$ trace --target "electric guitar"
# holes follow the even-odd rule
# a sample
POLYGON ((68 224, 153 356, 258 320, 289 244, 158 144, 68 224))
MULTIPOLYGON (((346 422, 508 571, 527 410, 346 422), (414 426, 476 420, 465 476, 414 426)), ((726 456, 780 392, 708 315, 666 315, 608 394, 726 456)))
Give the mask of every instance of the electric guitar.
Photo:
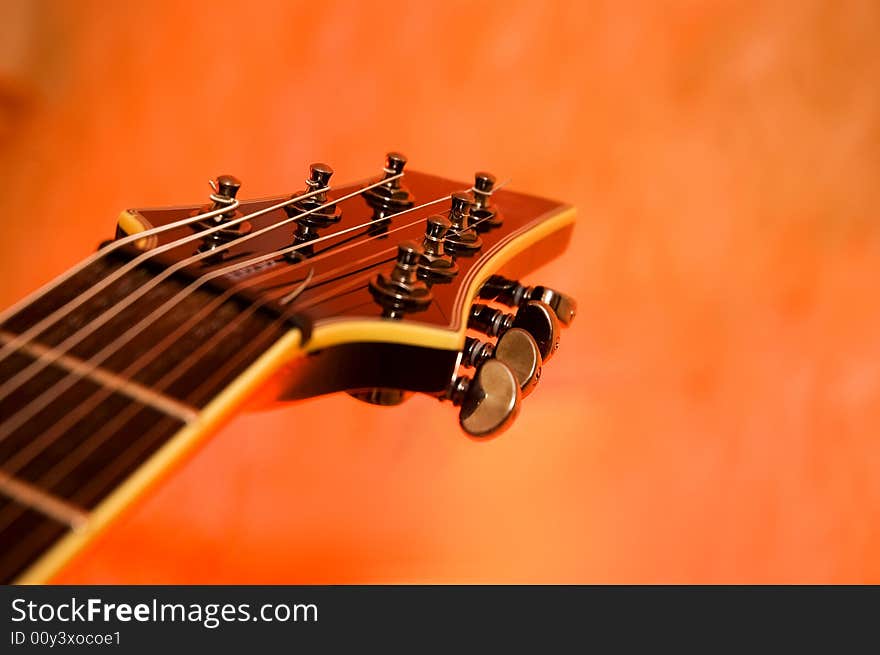
POLYGON ((343 391, 364 402, 393 406, 413 393, 428 394, 459 408, 460 429, 476 440, 500 433, 517 416, 521 398, 531 392, 558 345, 560 328, 574 320, 575 303, 569 296, 547 287, 523 285, 518 278, 563 252, 573 227, 574 208, 559 202, 503 188, 490 173, 477 173, 472 185, 405 170, 406 157, 389 152, 383 169, 364 182, 331 186, 332 168, 313 163, 304 189, 292 195, 249 201, 237 199, 241 182, 229 175, 218 176, 206 203, 171 208, 128 210, 119 215, 115 238, 66 273, 0 314, 0 582, 44 582, 170 467, 244 406, 343 391))

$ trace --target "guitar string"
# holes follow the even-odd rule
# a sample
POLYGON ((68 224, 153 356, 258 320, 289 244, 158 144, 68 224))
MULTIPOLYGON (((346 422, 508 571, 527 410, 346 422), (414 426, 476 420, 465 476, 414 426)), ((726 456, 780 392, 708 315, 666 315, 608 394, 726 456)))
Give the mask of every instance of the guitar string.
MULTIPOLYGON (((0 423, 0 443, 15 430, 112 355, 123 345, 132 339, 202 285, 214 279, 246 267, 251 266, 326 240, 342 236, 375 224, 373 220, 303 243, 272 252, 212 271, 198 278, 120 336, 112 341, 97 353, 84 362, 86 369, 69 373, 0 423)), ((143 295, 135 293, 129 295, 106 311, 98 318, 69 337, 54 349, 43 354, 4 385, 21 384, 17 378, 29 379, 44 369, 75 345, 87 337, 143 295)), ((173 266, 144 285, 138 291, 154 289, 162 280, 170 276, 173 266)), ((392 216, 399 216, 447 200, 449 195, 400 212, 392 216)))
MULTIPOLYGON (((377 239, 399 230, 405 229, 412 226, 414 224, 409 224, 383 234, 372 237, 369 240, 377 239)), ((276 327, 281 323, 285 321, 288 314, 286 311, 285 314, 278 318, 270 327, 276 327)), ((370 257, 375 257, 384 254, 390 253, 396 249, 396 245, 375 254, 370 257)), ((473 228, 492 217, 486 217, 469 224, 468 229, 473 228)), ((369 274, 362 278, 358 278, 359 282, 355 282, 354 287, 356 288, 358 284, 364 283, 373 274, 369 274)), ((247 351, 240 351, 235 357, 241 358, 247 351)), ((455 231, 450 229, 449 234, 460 234, 462 230, 455 231)), ((283 303, 285 295, 291 295, 286 292, 282 292, 280 296, 283 303)), ((222 370, 216 373, 215 377, 222 378, 223 373, 222 370)), ((301 310, 301 306, 296 305, 291 308, 294 310, 301 310)), ((345 290, 353 286, 347 283, 342 289, 345 290)), ((210 385, 203 383, 202 388, 206 388, 210 390, 210 385)), ((199 393, 200 389, 196 388, 190 395, 199 393)), ((193 402, 188 395, 186 402, 193 402)), ((341 271, 341 266, 333 271, 336 272, 341 271)), ((253 349, 253 341, 249 346, 249 348, 253 349)), ((223 366, 227 367, 231 364, 228 362, 223 366)), ((367 258, 362 259, 358 261, 361 262, 367 258)), ((301 294, 303 292, 299 291, 297 293, 301 294)), ((394 256, 389 259, 393 260, 394 256)), ((235 320, 239 320, 237 316, 235 320)), ((419 220, 414 223, 420 222, 419 220)))
MULTIPOLYGON (((116 415, 70 453, 66 455, 35 481, 27 483, 42 489, 48 489, 59 482, 107 440, 117 435, 117 431, 146 408, 138 405, 128 405, 125 410, 116 415)), ((140 449, 149 447, 156 435, 163 433, 168 426, 166 422, 170 417, 162 416, 147 433, 135 439, 126 449, 123 454, 77 491, 75 495, 87 497, 93 487, 101 487, 114 478, 120 470, 124 471, 128 464, 127 460, 140 455, 140 449)), ((165 374, 160 381, 165 388, 187 371, 189 366, 198 362, 216 343, 217 333, 191 354, 179 365, 165 374)), ((236 357, 247 354, 274 332, 289 316, 294 308, 289 306, 279 318, 266 326, 236 357)), ((26 510, 26 506, 19 504, 18 506, 10 505, 0 511, 0 533, 26 510)), ((296 307, 294 311, 301 311, 337 296, 340 289, 336 288, 312 300, 302 306, 296 307)), ((283 295, 284 291, 253 305, 249 315, 258 310, 264 304, 283 295)), ((345 286, 357 287, 361 285, 373 274, 368 274, 345 286)), ((4 464, 2 472, 11 476, 28 463, 24 462, 18 468, 10 469, 4 464)), ((232 321, 221 332, 230 333, 243 319, 232 321)), ((219 375, 214 374, 201 384, 207 384, 219 375)), ((42 452, 52 446, 50 442, 42 448, 42 452)), ((41 453, 36 452, 31 454, 31 459, 41 453)), ((373 259, 375 254, 363 259, 373 259)), ((62 437, 63 433, 52 440, 62 437)))
MULTIPOLYGON (((310 298, 308 302, 291 305, 271 323, 265 326, 257 336, 249 341, 248 345, 212 374, 187 396, 187 402, 195 394, 215 388, 210 384, 215 380, 220 381, 264 342, 286 321, 291 313, 299 312, 362 286, 374 273, 368 273, 315 298, 310 298)), ((122 413, 115 415, 113 419, 42 475, 34 484, 47 489, 52 487, 129 421, 144 408, 130 405, 122 413)), ((282 289, 270 297, 264 297, 253 303, 172 370, 167 372, 157 383, 162 391, 195 364, 223 338, 267 302, 291 295, 287 289, 282 289)), ((140 448, 147 448, 156 434, 164 432, 169 417, 162 417, 153 428, 127 448, 122 457, 122 471, 127 465, 127 460, 140 455, 140 448)), ((91 489, 105 484, 106 479, 112 479, 117 472, 110 466, 76 493, 87 499, 91 489)), ((393 246, 378 253, 374 253, 348 265, 335 268, 320 277, 324 279, 354 265, 358 266, 383 254, 389 254, 396 250, 393 246)), ((421 221, 411 223, 347 246, 346 250, 412 226, 421 221)), ((0 513, 0 531, 21 513, 13 511, 0 513)), ((331 252, 325 252, 305 262, 312 263, 320 257, 340 254, 339 250, 331 252)), ((14 473, 28 462, 22 462, 11 470, 7 461, 2 470, 14 473)), ((308 275, 304 284, 313 289, 318 284, 309 282, 308 275)), ((469 228, 477 227, 485 218, 470 224, 469 228)), ((393 256, 386 260, 375 263, 371 267, 393 260, 393 256)), ((112 463, 119 469, 120 457, 112 463)), ((271 271, 266 277, 272 277, 277 272, 271 271)), ((449 232, 459 234, 462 230, 449 232)), ((32 452, 31 459, 38 454, 32 452)), ((49 448, 49 443, 41 449, 49 448)))
MULTIPOLYGON (((151 250, 143 255, 143 260, 131 261, 123 269, 115 271, 113 279, 104 280, 29 328, 26 332, 15 336, 0 348, 0 362, 63 317, 63 313, 69 313, 131 270, 139 263, 150 257, 188 242, 234 225, 246 220, 333 189, 333 187, 322 187, 233 220, 228 221, 190 236, 151 250)), ((124 237, 105 245, 97 252, 81 261, 75 266, 0 313, 0 326, 8 320, 46 294, 105 256, 130 243, 136 242, 166 231, 184 226, 231 211, 240 206, 240 201, 236 199, 223 207, 124 237)), ((384 179, 371 186, 361 189, 361 193, 372 188, 402 178, 402 173, 384 179)), ((289 220, 296 220, 322 208, 321 206, 300 214, 289 220)), ((237 240, 206 254, 210 255, 235 244, 237 240)), ((494 188, 490 195, 510 182, 509 178, 494 188)), ((368 178, 342 186, 362 185, 368 178)), ((383 169, 386 174, 394 173, 390 170, 383 169)), ((468 191, 477 191, 473 186, 468 191)), ((327 204, 339 202, 341 198, 327 204)))
MULTIPOLYGON (((227 273, 228 267, 202 277, 191 285, 192 289, 185 289, 165 305, 142 321, 143 325, 138 325, 128 331, 119 339, 108 346, 99 353, 99 361, 95 362, 95 356, 84 363, 91 368, 66 376, 64 384, 57 383, 48 389, 17 412, 0 426, 5 427, 5 431, 0 434, 1 442, 29 418, 39 411, 47 406, 79 380, 93 370, 105 359, 113 354, 122 345, 119 341, 126 342, 135 336, 149 325, 151 319, 155 320, 174 304, 177 298, 189 290, 193 291, 195 287, 215 277, 227 273), (55 393, 50 397, 44 397, 54 389, 55 393), (9 421, 16 418, 12 425, 8 425, 9 421), (59 384, 63 387, 58 391, 59 384)), ((312 245, 329 238, 347 233, 364 226, 372 226, 372 222, 335 233, 312 241, 275 252, 257 259, 266 260, 308 245, 312 245)), ((398 216, 450 199, 448 195, 422 205, 405 210, 394 215, 398 216)), ((377 236, 381 237, 413 225, 421 221, 416 221, 411 224, 397 228, 377 236)), ((253 264, 255 260, 249 260, 236 266, 243 267, 253 264)), ((468 226, 469 230, 486 219, 482 219, 468 226)), ((506 185, 509 179, 496 187, 495 192, 506 185)), ((291 270, 295 265, 278 271, 278 274, 291 270)), ((450 230, 449 234, 456 234, 461 232, 450 230)), ((373 237, 369 237, 362 242, 371 241, 373 237)), ((313 261, 318 258, 313 258, 305 261, 313 261)))
MULTIPOLYGON (((147 433, 138 438, 96 476, 92 477, 87 484, 78 488, 69 501, 77 506, 88 506, 93 500, 93 494, 101 492, 120 475, 124 475, 131 463, 145 454, 155 438, 163 436, 170 427, 171 418, 162 416, 147 433)), ((342 294, 362 287, 375 273, 368 273, 340 287, 335 287, 323 295, 310 299, 307 303, 288 307, 286 311, 274 321, 266 326, 231 360, 210 376, 186 398, 205 389, 212 390, 211 381, 220 381, 238 364, 237 360, 247 359, 254 350, 261 352, 262 343, 273 336, 280 324, 285 322, 290 314, 338 297, 342 294)), ((130 406, 121 414, 115 415, 113 420, 78 446, 71 456, 67 456, 41 477, 36 483, 41 488, 52 488, 91 453, 139 413, 143 408, 130 406)), ((25 507, 10 507, 0 513, 0 532, 24 511, 25 507)), ((182 367, 199 362, 203 353, 213 346, 207 342, 204 347, 183 362, 182 367)), ((164 376, 163 386, 167 386, 183 373, 178 369, 174 369, 164 376)), ((221 331, 228 332, 235 328, 234 324, 245 318, 237 317, 221 331)), ((276 300, 288 291, 280 291, 273 296, 276 300)), ((267 299, 251 307, 255 312, 267 299)), ((222 338, 218 332, 211 341, 222 338)), ((375 257, 375 254, 362 259, 361 262, 375 257)), ((390 254, 394 247, 382 251, 390 254)), ((82 525, 70 525, 75 529, 82 525)))
MULTIPOLYGON (((0 312, 0 326, 21 311, 103 257, 126 245, 175 229, 218 216, 236 209, 240 206, 241 200, 234 199, 222 207, 204 213, 198 214, 170 223, 152 228, 114 240, 104 245, 96 252, 77 263, 71 268, 4 310, 0 312)), ((307 199, 321 193, 333 190, 333 187, 322 187, 295 197, 294 201, 307 199)), ((342 186, 360 186, 367 183, 374 178, 370 177, 348 183, 342 186)), ((260 202, 261 198, 248 201, 249 203, 260 202)), ((384 169, 387 174, 395 172, 384 169)), ((173 207, 169 209, 186 209, 173 207)), ((215 183, 211 180, 212 188, 215 183)))
MULTIPOLYGON (((208 235, 242 222, 253 215, 248 215, 215 226, 149 250, 138 258, 129 262, 93 287, 56 310, 0 349, 0 361, 6 357, 28 341, 42 333, 47 328, 83 304, 95 295, 148 259, 192 240, 201 239, 208 235)), ((236 200, 225 207, 136 234, 125 237, 108 245, 84 260, 65 273, 3 313, 1 323, 20 312, 19 311, 100 259, 125 245, 138 241, 166 230, 183 226, 233 210, 241 204, 236 200)), ((330 190, 329 186, 284 201, 285 205, 330 190)))
MULTIPOLYGON (((267 297, 257 302, 252 303, 250 307, 239 315, 193 353, 174 369, 170 371, 160 380, 163 389, 170 384, 187 370, 190 363, 195 363, 200 360, 203 353, 208 351, 213 347, 214 343, 259 309, 267 302, 281 298, 289 299, 294 294, 298 295, 308 288, 313 288, 318 285, 316 280, 311 280, 312 268, 302 284, 293 294, 286 290, 280 292, 271 297, 267 297)), ((265 327, 255 339, 250 340, 248 346, 243 350, 238 351, 237 355, 192 392, 197 393, 201 390, 206 388, 211 380, 225 375, 224 369, 234 368, 236 361, 245 357, 277 329, 281 323, 285 322, 292 311, 301 311, 307 307, 315 305, 327 299, 336 297, 347 288, 353 289, 362 286, 374 274, 370 273, 355 280, 354 285, 350 282, 341 289, 336 287, 329 293, 314 299, 304 305, 293 305, 274 321, 265 327)), ((105 440, 114 434, 116 429, 115 424, 122 425, 144 408, 130 405, 128 409, 135 407, 136 411, 127 416, 125 412, 121 415, 116 415, 113 420, 74 451, 74 455, 79 453, 79 458, 72 463, 66 458, 60 461, 51 469, 41 477, 37 484, 47 483, 51 486, 55 480, 61 478, 86 457, 105 440), (60 465, 67 463, 67 470, 59 470, 60 465), (85 452, 80 452, 85 447, 85 452), (101 435, 106 432, 106 436, 101 435)), ((343 251, 363 244, 413 226, 419 223, 422 219, 350 244, 340 250, 332 250, 332 246, 316 256, 301 262, 303 264, 312 264, 316 261, 325 257, 336 255, 343 251)), ((232 296, 240 285, 235 285, 222 296, 219 303, 215 300, 184 325, 173 332, 171 340, 172 344, 180 334, 185 333, 198 322, 205 312, 210 313, 214 306, 222 305, 226 298, 232 296)), ((160 356, 163 348, 154 346, 147 354, 143 355, 125 370, 122 375, 128 375, 132 368, 141 369, 139 362, 144 363, 152 357, 152 353, 157 350, 160 356)), ((289 271, 296 265, 277 271, 270 271, 248 280, 246 286, 252 285, 265 278, 269 278, 289 271)), ((16 472, 42 451, 51 446, 53 439, 38 451, 33 451, 30 458, 13 466, 12 473, 16 472)), ((354 264, 360 264, 384 254, 393 252, 397 248, 393 246, 387 249, 360 259, 354 264)), ((341 270, 352 266, 350 264, 344 267, 338 267, 322 275, 317 279, 325 279, 341 270)), ((98 399, 98 405, 111 393, 122 384, 114 385, 108 392, 98 399)), ((93 404, 80 414, 70 425, 76 424, 81 416, 97 405, 93 404)), ((472 229, 488 217, 469 224, 466 229, 472 229)), ((447 234, 460 234, 465 228, 461 230, 450 230, 447 234)), ((422 206, 433 204, 451 197, 447 196, 422 206)), ((497 191, 511 180, 507 180, 494 189, 497 191)), ((0 524, 0 530, 9 522, 4 519, 0 524)), ((23 453, 19 452, 7 465, 23 453)), ((63 435, 63 430, 58 433, 56 439, 63 435)), ((168 417, 163 417, 159 423, 166 421, 168 417)), ((10 467, 3 465, 4 473, 10 467)), ((399 213, 398 215, 418 208, 414 208, 399 213)), ((148 441, 152 431, 144 438, 148 441)), ((378 265, 385 262, 378 262, 370 267, 378 265)), ((168 341, 168 336, 159 345, 168 341)), ((312 245, 315 241, 303 245, 312 245)), ((289 283, 283 286, 288 286, 294 283, 289 283)), ((100 479, 92 482, 99 483, 100 479)), ((42 437, 38 441, 43 441, 42 437)))
MULTIPOLYGON (((353 290, 361 288, 375 273, 369 272, 304 303, 290 305, 282 314, 269 324, 241 350, 191 392, 187 398, 205 389, 212 390, 211 381, 220 380, 235 368, 239 361, 247 358, 253 350, 257 350, 292 314, 314 306, 353 290)), ((112 421, 76 448, 72 454, 67 456, 40 477, 36 484, 45 488, 53 486, 85 458, 144 408, 129 405, 123 413, 115 415, 112 421)), ((219 331, 174 369, 165 374, 159 382, 163 390, 187 370, 189 366, 198 362, 204 353, 211 350, 216 343, 267 302, 292 295, 287 289, 282 289, 271 296, 252 303, 250 307, 219 331)), ((140 443, 144 449, 152 442, 153 434, 165 432, 168 417, 162 417, 147 434, 133 442, 122 455, 122 471, 128 465, 126 460, 140 455, 140 443)), ((390 255, 397 247, 393 246, 322 274, 319 279, 324 280, 353 266, 360 266, 383 255, 390 255)), ((117 474, 111 465, 76 493, 87 499, 92 488, 100 487, 117 474)), ((352 248, 418 224, 420 220, 348 245, 344 250, 352 248)), ((21 512, 12 511, 0 513, 0 531, 21 512)), ((325 252, 303 263, 312 263, 321 256, 338 255, 341 250, 325 252)), ((318 286, 316 278, 310 282, 307 277, 300 291, 318 286)), ((393 255, 385 259, 364 267, 371 268, 395 260, 393 255)), ((470 224, 469 229, 478 226, 485 218, 470 224)), ((112 463, 119 469, 120 457, 112 463)), ((460 234, 462 230, 451 230, 449 234, 460 234)), ((4 472, 9 468, 4 465, 4 472)))
MULTIPOLYGON (((206 343, 205 348, 207 351, 214 347, 214 343, 222 339, 228 330, 234 329, 239 323, 244 321, 253 313, 259 310, 265 303, 272 299, 283 298, 282 302, 288 298, 291 294, 285 291, 279 293, 273 298, 269 298, 253 303, 241 314, 237 316, 222 330, 215 335, 206 343)), ((222 379, 225 368, 234 368, 237 360, 243 358, 258 342, 258 340, 252 340, 247 349, 239 351, 233 359, 234 360, 227 361, 223 368, 217 371, 213 376, 222 379)), ((382 238, 399 231, 411 227, 421 221, 414 222, 394 229, 379 235, 372 236, 366 239, 362 242, 357 242, 349 245, 343 250, 347 250, 367 242, 382 238)), ((392 247, 357 261, 357 264, 382 255, 390 253, 396 248, 392 247)), ((281 322, 285 321, 289 311, 288 311, 267 327, 274 330, 281 322)), ((340 249, 329 253, 325 253, 307 260, 310 264, 325 256, 340 254, 340 249)), ((185 369, 188 361, 197 361, 201 357, 201 353, 189 357, 177 366, 179 366, 185 369)), ((170 382, 160 382, 156 384, 163 384, 157 389, 161 391, 165 390, 170 382)), ((130 370, 127 369, 119 375, 126 378, 131 375, 130 370)), ((202 384, 201 388, 212 389, 209 383, 210 379, 202 384)), ((213 310, 209 306, 200 312, 201 316, 213 310)), ((152 355, 158 349, 155 346, 152 351, 143 357, 147 358, 152 357, 152 355)), ((487 219, 480 219, 472 224, 471 227, 475 227, 487 219)), ((301 287, 292 293, 300 295, 305 289, 301 287)), ((330 272, 334 274, 345 268, 343 267, 338 267, 330 272)), ((306 288, 312 288, 316 285, 316 281, 312 281, 306 288)), ((8 462, 1 467, 5 470, 9 469, 8 462)), ((278 272, 272 272, 265 277, 275 276, 278 272)), ((355 283, 355 286, 365 281, 365 279, 355 283)), ((181 370, 176 372, 179 375, 186 371, 181 370)), ((190 329, 186 326, 182 326, 184 331, 190 329)), ((330 273, 322 275, 322 280, 330 273)), ((192 393, 198 393, 199 389, 195 389, 192 393)), ((452 231, 454 235, 461 231, 452 231)), ((301 306, 296 306, 295 309, 300 310, 301 306)), ((197 322, 200 317, 198 315, 195 317, 197 322)), ((181 330, 177 330, 174 334, 178 334, 181 330)), ((133 366, 137 366, 139 362, 135 362, 133 366)), ((377 262, 377 265, 385 262, 377 262)), ((162 348, 158 348, 160 354, 162 348)), ((255 284, 259 280, 254 280, 255 284)))
MULTIPOLYGON (((117 375, 120 380, 130 380, 148 364, 168 350, 177 340, 237 293, 277 276, 288 273, 299 266, 312 265, 319 261, 419 224, 421 219, 387 231, 346 245, 342 248, 335 249, 331 246, 320 254, 288 267, 265 272, 253 278, 240 282, 226 290, 223 294, 215 298, 180 326, 140 356, 117 375)), ((1 465, 0 470, 8 474, 14 474, 54 442, 56 434, 60 436, 107 397, 124 387, 124 382, 106 383, 90 396, 79 402, 75 410, 65 415, 63 419, 1 465)), ((267 297, 253 302, 229 324, 233 328, 274 298, 267 297)), ((306 286, 296 289, 300 293, 315 286, 317 282, 350 267, 346 265, 332 269, 315 279, 305 278, 306 286)), ((371 255, 365 259, 372 259, 392 251, 393 247, 371 255)), ((213 336, 199 348, 212 348, 216 340, 213 336)), ((185 365, 191 356, 176 366, 184 373, 185 365)), ((163 392, 166 387, 149 386, 163 392)), ((290 294, 286 290, 278 297, 282 298, 290 294)))
MULTIPOLYGON (((119 388, 118 383, 95 393, 78 406, 76 412, 66 415, 64 421, 54 424, 49 433, 45 433, 2 465, 2 472, 12 475, 45 450, 70 427, 119 388)), ((237 316, 179 364, 151 386, 162 392, 181 375, 187 371, 189 366, 197 362, 231 331, 268 302, 291 295, 286 289, 270 296, 265 297, 251 303, 248 308, 237 316)), ((186 323, 178 328, 121 372, 120 377, 130 377, 135 374, 154 357, 161 355, 167 342, 174 342, 181 334, 185 333, 233 293, 241 290, 234 287, 222 296, 214 300, 186 323)), ((221 379, 226 373, 225 369, 233 369, 239 360, 245 357, 270 333, 275 330, 285 321, 293 310, 302 311, 303 305, 295 305, 288 309, 279 317, 265 328, 257 338, 250 341, 247 348, 239 351, 236 355, 191 393, 199 393, 200 389, 211 389, 209 382, 216 378, 221 379)), ((337 267, 312 280, 307 277, 296 293, 319 286, 317 282, 348 268, 359 265, 395 250, 394 246, 343 266, 337 267)), ((309 265, 325 257, 338 255, 342 252, 418 224, 420 220, 348 245, 340 250, 326 251, 304 262, 309 265)), ((91 452, 85 444, 92 442, 92 449, 115 433, 115 426, 108 432, 105 426, 99 433, 107 433, 106 437, 94 436, 76 448, 73 454, 80 453, 80 460, 91 452)), ((113 422, 123 424, 144 408, 130 405, 124 416, 118 415, 113 422)), ((364 283, 373 273, 346 285, 341 289, 335 288, 331 295, 336 295, 348 288, 356 288, 364 283)), ((268 272, 247 282, 253 285, 265 278, 274 277, 288 270, 268 272)), ((55 481, 47 481, 44 476, 37 483, 41 485, 52 485, 55 481)), ((473 222, 469 227, 474 228, 487 218, 473 222)), ((312 299, 305 307, 312 306, 316 299, 312 299)), ((65 462, 66 458, 55 465, 55 469, 65 462)), ((390 260, 384 260, 371 266, 379 265, 390 260)), ((461 230, 450 233, 458 234, 461 230)))
MULTIPOLYGON (((0 348, 0 361, 17 351, 21 346, 37 337, 48 328, 131 271, 153 257, 193 241, 200 240, 219 231, 239 224, 245 221, 277 210, 296 202, 301 198, 310 197, 322 191, 316 190, 274 204, 199 232, 194 233, 147 251, 124 265, 78 296, 39 321, 0 348)), ((288 224, 345 198, 345 197, 324 204, 257 231, 227 242, 210 251, 192 256, 186 260, 184 266, 212 256, 234 245, 242 243, 278 227, 288 224)), ((402 173, 391 178, 384 179, 360 189, 349 197, 359 195, 371 189, 404 176, 402 173)), ((0 388, 0 398, 5 397, 3 384, 0 388)))
MULTIPOLYGON (((487 216, 467 225, 469 226, 460 230, 449 230, 446 235, 459 235, 466 229, 472 229, 493 217, 487 216)), ((343 292, 351 287, 356 288, 358 284, 363 284, 373 274, 369 274, 353 284, 355 285, 348 284, 343 287, 343 292)), ((222 369, 231 365, 227 362, 212 378, 208 378, 208 381, 217 378, 222 379, 223 372, 222 369)), ((193 402, 194 394, 200 394, 200 388, 196 388, 185 400, 188 402, 193 402)), ((248 350, 252 350, 255 346, 251 342, 247 350, 239 352, 237 356, 239 358, 245 357, 248 350)), ((503 184, 496 186, 493 192, 498 190, 503 186, 510 182, 509 178, 503 184)), ((202 385, 201 389, 210 388, 207 382, 202 385)), ((281 317, 275 321, 277 323, 287 319, 281 317)), ((392 247, 382 252, 390 252, 396 248, 392 247)), ((301 309, 298 305, 294 309, 301 309)))
MULTIPOLYGON (((96 252, 82 260, 71 268, 0 313, 0 324, 4 323, 24 309, 83 270, 103 257, 124 246, 158 234, 203 220, 212 218, 222 213, 226 213, 235 209, 240 205, 240 201, 236 200, 221 208, 176 221, 162 226, 152 228, 111 242, 102 247, 96 252)), ((313 195, 322 191, 317 189, 313 195)))
MULTIPOLYGON (((88 504, 86 500, 95 489, 102 489, 118 475, 125 472, 131 460, 142 455, 156 436, 161 436, 168 428, 167 422, 171 418, 163 415, 147 433, 138 438, 109 466, 102 468, 100 473, 92 478, 84 486, 79 488, 70 502, 73 507, 77 503, 88 504)), ((74 451, 74 455, 80 454, 80 459, 74 462, 71 456, 61 460, 33 484, 38 488, 42 485, 53 485, 105 441, 115 435, 117 430, 145 408, 136 406, 134 413, 130 411, 133 406, 129 406, 125 412, 115 415, 113 419, 90 437, 74 451), (79 453, 82 446, 89 445, 85 453, 79 453), (66 465, 67 470, 56 470, 62 465, 66 465)), ((0 534, 28 508, 20 503, 14 505, 10 503, 0 511, 0 534)), ((278 325, 279 321, 275 321, 264 328, 258 335, 259 340, 253 340, 243 352, 248 352, 253 349, 254 344, 263 341, 278 325)), ((338 295, 339 289, 334 289, 314 299, 302 307, 297 307, 296 311, 319 304, 338 295)), ((373 274, 368 274, 345 286, 354 288, 363 284, 373 274)), ((68 526, 75 530, 85 525, 84 520, 68 526)), ((287 308, 280 322, 286 320, 292 308, 287 308)))
MULTIPOLYGON (((117 476, 123 474, 131 463, 143 455, 155 438, 160 437, 170 426, 161 424, 172 419, 164 418, 142 437, 135 439, 131 446, 126 449, 121 458, 115 459, 110 466, 89 482, 74 495, 72 502, 87 504, 95 492, 99 492, 117 476)), ((247 358, 251 352, 259 351, 259 347, 265 342, 270 340, 278 326, 278 322, 269 325, 260 332, 258 338, 253 340, 237 357, 239 360, 247 358)), ((310 306, 319 304, 337 297, 340 292, 340 288, 334 288, 318 298, 309 301, 310 306)), ((361 287, 374 274, 370 273, 357 278, 346 285, 344 289, 353 290, 361 287)), ((218 371, 208 378, 195 392, 201 389, 211 389, 211 381, 223 379, 224 371, 218 371)), ((296 311, 302 311, 303 307, 290 308, 291 312, 296 311)), ((224 368, 232 368, 233 366, 228 365, 224 368)))
MULTIPOLYGON (((150 291, 167 278, 189 265, 211 256, 234 245, 239 244, 281 227, 324 208, 357 196, 389 181, 383 180, 291 217, 226 243, 211 251, 197 254, 179 261, 162 271, 147 283, 128 293, 107 310, 53 348, 52 352, 43 354, 33 363, 4 382, 0 387, 0 400, 5 398, 16 389, 74 346, 87 337, 127 307, 150 291)), ((239 221, 268 213, 289 204, 289 200, 240 217, 239 221)), ((19 334, 19 337, 7 343, 0 353, 18 341, 15 350, 22 344, 32 339, 19 334)), ((204 233, 198 233, 174 242, 176 247, 191 240, 201 238, 204 233)), ((88 299, 94 295, 94 289, 102 286, 103 282, 72 302, 79 305, 82 298, 88 299)), ((132 270, 131 263, 146 261, 148 253, 144 253, 122 268, 132 270)), ((253 264, 253 260, 238 265, 238 268, 253 264)), ((57 314, 73 303, 69 303, 53 314, 57 314)), ((236 269, 226 266, 227 272, 236 269)), ((109 277, 118 276, 118 271, 109 277)), ((33 328, 24 333, 28 334, 32 332, 33 328)), ((161 251, 165 246, 155 249, 161 251)))

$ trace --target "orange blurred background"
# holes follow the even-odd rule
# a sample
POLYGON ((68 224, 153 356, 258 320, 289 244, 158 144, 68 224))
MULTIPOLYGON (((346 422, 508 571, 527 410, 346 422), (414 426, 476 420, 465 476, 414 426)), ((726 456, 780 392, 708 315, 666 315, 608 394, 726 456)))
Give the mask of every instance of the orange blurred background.
POLYGON ((579 207, 579 223, 569 253, 528 280, 560 287, 578 297, 580 314, 514 427, 498 440, 478 444, 461 436, 453 409, 423 397, 393 409, 365 406, 341 394, 238 418, 71 564, 56 581, 68 583, 679 582, 880 582, 880 217, 876 208, 880 178, 880 6, 875 2, 715 2, 641 3, 145 1, 134 3, 5 0, 0 53, 0 305, 6 306, 69 267, 113 233, 115 217, 122 208, 202 201, 208 178, 227 171, 244 179, 242 198, 296 191, 311 161, 328 161, 341 182, 376 173, 387 149, 406 151, 412 168, 468 181, 475 169, 490 169, 514 188, 568 200, 579 207))

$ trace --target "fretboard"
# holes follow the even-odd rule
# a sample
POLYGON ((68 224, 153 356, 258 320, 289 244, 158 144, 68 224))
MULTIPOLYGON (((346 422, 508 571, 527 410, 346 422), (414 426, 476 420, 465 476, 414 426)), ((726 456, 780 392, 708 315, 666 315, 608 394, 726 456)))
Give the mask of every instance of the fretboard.
POLYGON ((105 257, 45 294, 0 325, 0 347, 8 347, 0 362, 0 507, 0 582, 12 582, 69 532, 87 524, 94 509, 165 444, 200 415, 202 409, 291 328, 286 321, 262 307, 219 288, 199 287, 155 320, 145 321, 151 313, 187 286, 187 278, 168 278, 106 323, 95 328, 102 315, 154 278, 155 271, 138 268, 26 340, 20 338, 60 309, 66 307, 122 265, 124 260, 105 257), (146 326, 128 339, 120 339, 136 326, 146 326))

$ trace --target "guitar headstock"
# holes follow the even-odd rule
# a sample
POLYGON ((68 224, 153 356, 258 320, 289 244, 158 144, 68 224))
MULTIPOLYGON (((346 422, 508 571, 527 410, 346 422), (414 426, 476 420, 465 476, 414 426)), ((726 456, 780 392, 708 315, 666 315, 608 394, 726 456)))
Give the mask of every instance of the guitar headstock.
POLYGON ((560 254, 567 245, 574 219, 574 208, 556 201, 507 189, 488 173, 476 173, 469 183, 406 170, 406 157, 390 152, 383 169, 367 181, 339 186, 331 184, 332 169, 324 164, 312 164, 303 190, 296 194, 257 200, 238 200, 240 182, 232 176, 219 176, 207 203, 175 208, 127 210, 120 217, 117 234, 131 252, 153 252, 152 261, 226 294, 232 294, 290 324, 297 334, 297 353, 278 365, 273 385, 282 399, 298 399, 340 390, 371 403, 396 404, 412 392, 427 393, 461 406, 460 423, 470 435, 483 436, 503 430, 517 413, 520 399, 535 387, 543 365, 557 349, 560 328, 574 318, 574 300, 555 290, 522 285, 516 280, 560 254))

